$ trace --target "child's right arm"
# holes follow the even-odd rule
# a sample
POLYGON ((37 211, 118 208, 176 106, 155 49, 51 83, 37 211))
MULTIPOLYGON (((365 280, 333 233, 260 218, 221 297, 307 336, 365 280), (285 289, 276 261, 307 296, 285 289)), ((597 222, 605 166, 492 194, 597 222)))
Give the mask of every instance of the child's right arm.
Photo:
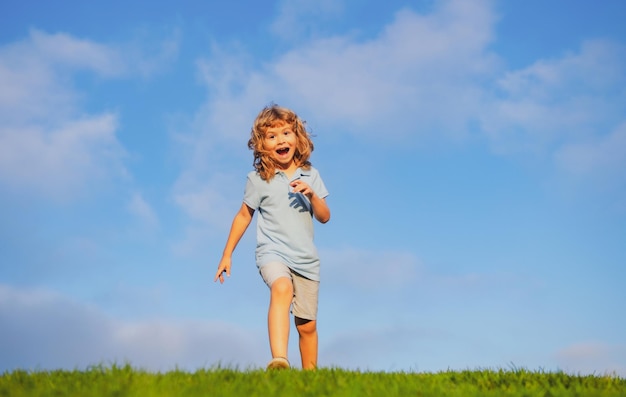
POLYGON ((247 204, 243 203, 240 209, 234 218, 228 238, 218 268, 214 281, 215 283, 219 278, 220 283, 224 283, 224 272, 229 278, 230 276, 231 262, 232 254, 238 243, 245 232, 251 221, 254 213, 254 209, 250 208, 247 204))

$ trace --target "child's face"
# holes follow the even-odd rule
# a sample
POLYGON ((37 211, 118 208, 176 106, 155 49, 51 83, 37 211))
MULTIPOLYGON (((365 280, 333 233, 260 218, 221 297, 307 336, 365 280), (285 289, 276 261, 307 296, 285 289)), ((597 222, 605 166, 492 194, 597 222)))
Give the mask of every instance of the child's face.
POLYGON ((297 143, 297 137, 291 125, 285 123, 278 126, 268 128, 263 139, 263 145, 265 150, 269 151, 271 157, 280 169, 287 169, 292 165, 297 143))

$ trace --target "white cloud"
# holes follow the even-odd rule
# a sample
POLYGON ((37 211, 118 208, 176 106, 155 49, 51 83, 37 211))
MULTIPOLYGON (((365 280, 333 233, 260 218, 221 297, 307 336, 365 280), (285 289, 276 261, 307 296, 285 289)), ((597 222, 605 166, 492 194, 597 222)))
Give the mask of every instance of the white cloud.
POLYGON ((624 93, 615 88, 625 84, 626 52, 625 47, 606 41, 597 40, 584 42, 579 52, 566 54, 559 58, 538 61, 524 69, 506 73, 496 82, 503 95, 485 108, 481 118, 485 131, 498 151, 505 152, 553 150, 555 146, 566 144, 598 134, 602 135, 623 121, 624 93))
POLYGON ((109 112, 98 114, 85 114, 79 111, 78 94, 67 81, 75 69, 86 69, 105 76, 117 75, 121 72, 118 66, 120 62, 116 52, 102 45, 85 40, 80 40, 64 34, 49 35, 38 31, 33 31, 27 40, 0 48, 0 83, 4 88, 0 94, 0 117, 3 121, 0 128, 0 181, 14 189, 33 191, 47 197, 70 197, 93 180, 100 180, 107 177, 125 175, 126 171, 122 164, 125 153, 115 134, 118 127, 117 115, 109 112))
MULTIPOLYGON (((198 61, 199 78, 206 85, 209 98, 199 109, 186 132, 177 134, 185 152, 185 167, 175 189, 175 200, 191 217, 209 222, 229 198, 219 190, 206 188, 212 167, 226 168, 224 152, 228 153, 227 159, 251 157, 245 147, 253 120, 261 107, 272 101, 293 108, 306 119, 314 119, 327 127, 334 126, 344 133, 354 134, 363 139, 376 139, 384 133, 386 143, 391 144, 399 139, 431 134, 457 137, 465 134, 468 121, 477 113, 481 94, 473 81, 489 74, 495 66, 495 58, 485 50, 492 37, 494 15, 485 2, 466 2, 456 0, 441 2, 432 14, 420 15, 407 9, 397 13, 393 22, 384 28, 375 38, 361 42, 353 36, 318 38, 302 43, 276 58, 260 65, 239 47, 229 50, 213 44, 211 57, 198 61)), ((323 4, 317 4, 315 12, 327 9, 323 4)), ((297 13, 292 15, 295 19, 303 17, 297 13)))
POLYGON ((147 76, 162 68, 176 56, 178 39, 176 35, 157 46, 160 50, 147 57, 139 42, 125 46, 107 45, 61 33, 51 34, 32 29, 26 39, 0 47, 0 174, 0 183, 8 185, 12 189, 32 191, 45 197, 67 198, 86 190, 85 186, 110 177, 125 177, 127 172, 123 164, 125 151, 116 136, 119 115, 106 109, 98 113, 87 113, 82 110, 82 92, 74 86, 74 75, 80 71, 88 71, 99 77, 118 78, 137 74, 147 76))
POLYGON ((418 278, 422 271, 422 265, 412 252, 379 251, 351 248, 325 250, 320 253, 323 262, 322 267, 322 275, 325 285, 332 287, 338 285, 342 288, 353 288, 373 292, 379 290, 398 290, 418 282, 418 278))
POLYGON ((158 227, 159 223, 159 220, 151 205, 146 201, 140 193, 135 192, 132 196, 128 204, 128 209, 131 213, 135 215, 144 222, 147 226, 154 227, 158 227))
POLYGON ((486 291, 498 294, 504 299, 521 296, 527 296, 545 288, 543 282, 538 278, 503 272, 465 272, 458 270, 454 272, 447 272, 424 263, 415 252, 403 250, 378 250, 355 247, 344 247, 333 249, 320 249, 320 255, 322 262, 322 281, 329 292, 340 294, 348 290, 367 291, 369 296, 383 296, 387 299, 397 299, 402 296, 414 295, 443 297, 447 295, 461 296, 469 300, 481 300, 486 291))
POLYGON ((289 1, 280 1, 278 14, 271 26, 271 30, 279 40, 290 42, 295 42, 307 35, 315 34, 315 30, 320 28, 321 22, 334 17, 338 17, 342 13, 344 6, 342 1, 334 0, 293 0, 289 1))
POLYGON ((558 166, 567 171, 577 176, 585 178, 602 179, 615 180, 620 183, 626 183, 626 123, 624 123, 609 134, 605 136, 591 138, 584 142, 570 143, 565 145, 555 153, 555 159, 558 166))
POLYGON ((116 116, 111 113, 86 118, 70 120, 57 126, 48 128, 42 125, 0 126, 0 180, 11 187, 28 190, 51 197, 67 197, 94 179, 99 180, 110 175, 125 175, 126 171, 121 163, 125 153, 115 136, 117 125, 116 116))
POLYGON ((296 106, 311 110, 313 118, 319 118, 343 126, 349 126, 351 132, 364 136, 379 136, 383 127, 386 139, 433 133, 439 133, 453 136, 465 133, 466 123, 472 116, 480 99, 474 80, 479 79, 495 67, 494 58, 484 50, 492 38, 493 15, 483 2, 444 2, 430 15, 421 15, 409 10, 398 11, 393 22, 382 30, 374 39, 361 42, 349 36, 315 40, 284 55, 268 68, 273 80, 284 89, 284 96, 296 106))
POLYGON ((224 210, 233 209, 232 202, 227 201, 220 193, 218 185, 214 185, 207 183, 196 191, 183 192, 176 194, 175 199, 177 203, 187 214, 191 219, 201 221, 210 224, 214 224, 223 226, 226 219, 232 218, 232 216, 224 217, 225 213, 230 213, 224 210))
POLYGON ((213 59, 201 61, 202 75, 212 95, 208 103, 198 113, 207 124, 205 128, 214 134, 199 137, 198 147, 209 147, 205 140, 215 143, 216 135, 225 130, 227 135, 240 134, 243 128, 223 128, 218 121, 227 120, 229 127, 243 119, 246 131, 259 109, 270 100, 289 106, 313 119, 324 120, 325 125, 344 127, 344 131, 364 137, 378 137, 383 130, 387 138, 403 138, 428 133, 455 136, 464 134, 468 120, 476 114, 482 95, 475 81, 487 77, 497 65, 496 59, 485 50, 493 38, 492 28, 495 17, 486 2, 444 1, 430 15, 421 15, 407 9, 397 13, 393 22, 382 29, 375 38, 363 41, 349 35, 318 38, 302 43, 274 59, 255 67, 239 49, 229 54, 223 49, 214 49, 213 59))
POLYGON ((153 370, 168 370, 176 368, 191 370, 217 365, 262 366, 266 358, 266 342, 264 336, 249 333, 234 325, 218 321, 171 320, 163 319, 124 321, 110 317, 91 306, 77 303, 53 292, 42 290, 22 290, 0 284, 0 320, 3 325, 0 331, 0 371, 22 368, 30 369, 85 368, 91 365, 130 362, 133 366, 153 370))
MULTIPOLYGON (((385 139, 376 143, 396 144, 400 139, 407 145, 435 137, 449 141, 466 138, 469 132, 484 134, 494 150, 501 154, 542 152, 548 158, 561 147, 611 130, 623 122, 624 84, 626 52, 621 44, 602 40, 589 40, 582 43, 579 50, 548 59, 542 59, 521 70, 503 71, 504 63, 490 49, 497 19, 490 1, 469 2, 437 1, 429 14, 420 14, 408 9, 400 10, 393 21, 370 39, 361 39, 356 35, 315 36, 265 63, 253 62, 239 49, 230 53, 222 47, 211 59, 202 61, 202 75, 212 96, 197 114, 207 132, 196 137, 197 158, 207 158, 201 148, 214 147, 247 129, 258 109, 270 100, 292 107, 317 124, 363 140, 375 139, 384 133, 385 139)), ((304 17, 294 12, 293 21, 304 17)))
MULTIPOLYGON (((243 191, 245 183, 245 171, 235 176, 215 172, 209 177, 201 177, 199 168, 196 175, 190 172, 180 176, 172 192, 174 201, 190 222, 186 227, 180 239, 173 244, 172 249, 176 254, 181 256, 206 255, 210 252, 222 252, 224 239, 227 234, 234 216, 239 209, 243 201, 243 191), (219 246, 212 246, 207 239, 218 234, 219 246)), ((254 232, 254 225, 247 230, 254 232)))
POLYGON ((437 361, 435 352, 440 343, 450 343, 450 335, 445 333, 426 328, 410 327, 399 325, 381 325, 358 329, 352 329, 348 332, 340 334, 334 334, 321 348, 320 355, 321 365, 356 370, 383 371, 416 370, 433 370, 437 361))
POLYGON ((182 36, 179 29, 174 29, 163 38, 154 39, 148 30, 140 30, 136 35, 131 42, 120 45, 118 50, 123 54, 124 60, 122 63, 129 73, 134 75, 138 75, 144 78, 151 78, 156 75, 164 72, 177 58, 179 53, 182 36))
POLYGON ((570 345, 556 352, 555 357, 560 368, 564 371, 571 373, 593 374, 600 375, 617 375, 622 377, 626 377, 626 345, 622 344, 610 344, 602 342, 592 341, 587 341, 570 345))
POLYGON ((28 52, 28 57, 36 57, 37 61, 45 63, 52 67, 67 67, 71 69, 82 69, 91 70, 103 76, 116 76, 122 74, 128 65, 123 59, 123 55, 113 48, 89 40, 79 39, 64 33, 49 34, 36 30, 31 30, 28 42, 24 43, 23 51, 28 52))
POLYGON ((569 95, 572 91, 581 93, 602 93, 613 88, 615 82, 624 79, 623 72, 624 48, 618 44, 602 40, 589 40, 582 43, 579 53, 567 53, 559 58, 540 60, 524 69, 507 73, 499 82, 500 87, 508 92, 513 98, 530 96, 534 98, 547 100, 556 95, 569 95), (579 84, 571 84, 574 80, 579 84))
MULTIPOLYGON (((418 371, 435 371, 510 368, 510 364, 531 370, 562 371, 572 374, 616 375, 626 377, 626 345, 602 342, 586 342, 574 344, 554 352, 552 345, 542 345, 541 341, 532 341, 527 344, 515 344, 515 338, 502 338, 502 330, 494 332, 494 325, 480 324, 480 313, 473 313, 470 317, 455 321, 443 323, 435 318, 424 318, 416 325, 409 325, 399 317, 395 322, 382 317, 367 326, 359 325, 358 318, 350 317, 352 321, 342 322, 341 331, 326 334, 321 323, 320 365, 350 369, 381 371, 413 370, 418 371), (468 330, 480 327, 478 335, 468 330)), ((461 315, 464 309, 447 311, 443 316, 450 318, 461 315)))
POLYGON ((253 120, 262 107, 271 101, 276 87, 262 74, 254 70, 249 66, 253 62, 248 55, 238 50, 229 52, 217 45, 213 45, 211 58, 199 60, 197 64, 199 79, 206 87, 209 94, 209 100, 198 110, 190 127, 195 136, 192 145, 200 158, 206 158, 205 152, 217 146, 237 142, 247 143, 253 120))

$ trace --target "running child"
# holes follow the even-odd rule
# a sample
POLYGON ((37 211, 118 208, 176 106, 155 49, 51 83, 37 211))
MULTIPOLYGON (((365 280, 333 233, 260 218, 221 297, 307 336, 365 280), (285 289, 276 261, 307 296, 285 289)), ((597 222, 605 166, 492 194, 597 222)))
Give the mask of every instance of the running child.
POLYGON ((224 274, 230 277, 232 253, 258 210, 257 230, 256 263, 261 276, 270 289, 270 301, 268 313, 268 333, 272 358, 267 369, 290 367, 287 355, 290 324, 290 307, 299 336, 299 346, 303 370, 317 368, 318 344, 317 324, 318 298, 320 274, 320 262, 314 242, 313 218, 324 224, 330 219, 330 211, 325 199, 328 192, 318 172, 311 164, 309 159, 314 146, 304 122, 291 110, 274 104, 263 109, 254 121, 248 146, 254 153, 254 170, 248 174, 242 206, 235 216, 230 231, 214 280, 224 283, 224 274))

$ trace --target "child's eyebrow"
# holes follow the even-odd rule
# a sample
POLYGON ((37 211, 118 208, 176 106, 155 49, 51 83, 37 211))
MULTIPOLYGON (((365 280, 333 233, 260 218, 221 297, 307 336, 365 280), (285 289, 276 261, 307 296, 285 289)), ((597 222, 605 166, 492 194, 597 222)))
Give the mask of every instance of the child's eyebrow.
POLYGON ((266 131, 264 135, 267 136, 271 135, 275 135, 276 133, 287 132, 285 131, 293 132, 293 130, 292 126, 288 125, 271 132, 270 131, 266 131))

